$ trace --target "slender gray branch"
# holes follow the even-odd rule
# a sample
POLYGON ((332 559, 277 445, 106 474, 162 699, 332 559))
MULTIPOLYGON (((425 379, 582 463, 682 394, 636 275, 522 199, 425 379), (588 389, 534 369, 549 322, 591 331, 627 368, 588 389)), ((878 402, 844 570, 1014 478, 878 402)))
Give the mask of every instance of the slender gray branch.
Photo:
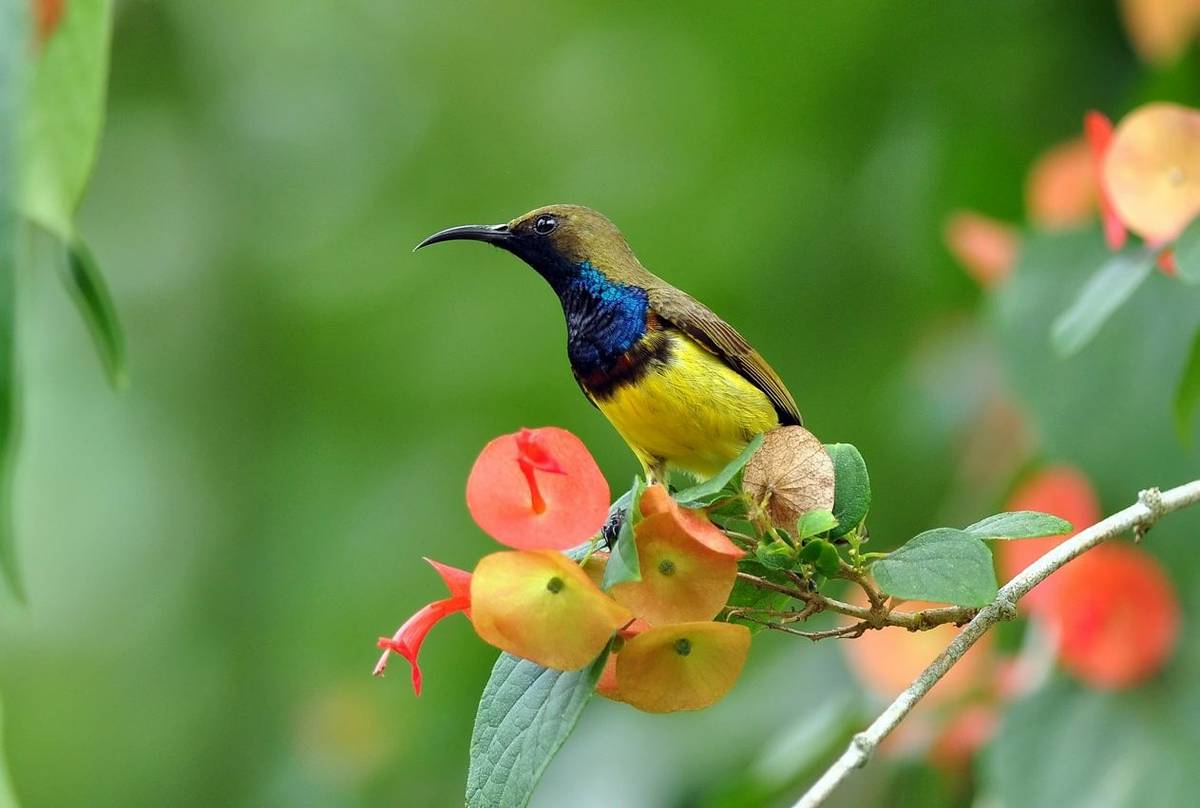
POLYGON ((1073 559, 1104 541, 1132 531, 1140 538, 1162 515, 1200 502, 1200 479, 1163 492, 1153 489, 1141 492, 1137 503, 1086 529, 1059 545, 1025 569, 1000 589, 994 601, 981 609, 948 646, 883 712, 866 730, 857 734, 843 753, 797 802, 793 808, 814 808, 822 804, 853 770, 863 766, 878 745, 981 636, 995 623, 1015 617, 1017 601, 1043 580, 1073 559))

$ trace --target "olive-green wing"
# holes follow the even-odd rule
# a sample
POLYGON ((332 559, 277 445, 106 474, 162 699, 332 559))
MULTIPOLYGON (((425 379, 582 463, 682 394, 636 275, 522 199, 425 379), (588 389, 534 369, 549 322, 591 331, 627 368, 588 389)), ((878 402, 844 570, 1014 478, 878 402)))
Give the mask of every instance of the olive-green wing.
POLYGON ((646 286, 651 307, 658 315, 711 352, 766 394, 779 415, 781 424, 803 424, 794 399, 778 375, 761 356, 735 329, 698 301, 678 289, 661 281, 646 286))

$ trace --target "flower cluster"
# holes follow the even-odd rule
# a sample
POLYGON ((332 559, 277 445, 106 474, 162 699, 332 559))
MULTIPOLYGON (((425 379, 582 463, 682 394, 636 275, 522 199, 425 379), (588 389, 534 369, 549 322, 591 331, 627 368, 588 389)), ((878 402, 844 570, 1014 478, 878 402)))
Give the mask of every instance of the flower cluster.
MULTIPOLYGON (((1175 104, 1158 102, 1141 106, 1124 117, 1116 126, 1100 112, 1088 112, 1084 119, 1084 136, 1050 148, 1032 165, 1026 183, 1026 206, 1031 223, 1045 230, 1069 229, 1087 222, 1098 208, 1108 246, 1115 251, 1124 247, 1131 233, 1141 238, 1148 247, 1159 251, 1159 265, 1167 275, 1175 272, 1170 246, 1200 213, 1200 111, 1175 104)), ((970 211, 958 211, 948 218, 945 231, 946 246, 985 288, 1006 278, 1014 267, 1019 249, 1019 235, 1013 226, 970 211)))
POLYGON ((432 625, 454 612, 465 612, 479 637, 501 650, 556 670, 577 670, 593 662, 608 648, 611 652, 597 688, 601 694, 653 713, 702 708, 722 697, 735 683, 747 656, 751 634, 745 626, 713 621, 726 605, 737 576, 737 561, 744 553, 701 511, 680 506, 661 485, 653 485, 634 496, 624 516, 635 536, 638 574, 605 583, 609 554, 598 550, 595 539, 609 518, 610 489, 595 462, 578 438, 562 429, 522 429, 493 440, 481 452, 469 476, 466 496, 469 512, 483 530, 510 549, 485 556, 470 573, 430 561, 450 589, 450 597, 424 606, 392 636, 378 640, 384 653, 374 671, 381 675, 392 652, 402 655, 412 666, 414 691, 420 693, 421 675, 416 656, 432 625), (562 552, 593 539, 578 560, 562 552))

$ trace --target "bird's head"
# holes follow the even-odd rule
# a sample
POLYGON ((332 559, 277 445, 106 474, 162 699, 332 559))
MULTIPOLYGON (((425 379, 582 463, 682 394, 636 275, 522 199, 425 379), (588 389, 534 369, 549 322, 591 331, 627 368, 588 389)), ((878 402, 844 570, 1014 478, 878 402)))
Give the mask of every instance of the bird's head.
POLYGON ((611 278, 622 281, 640 265, 619 230, 607 217, 589 208, 577 205, 557 204, 535 209, 504 224, 490 225, 467 225, 449 228, 433 234, 417 245, 417 249, 440 242, 455 240, 482 241, 501 248, 519 257, 542 275, 557 289, 566 284, 587 266, 600 269, 611 278))

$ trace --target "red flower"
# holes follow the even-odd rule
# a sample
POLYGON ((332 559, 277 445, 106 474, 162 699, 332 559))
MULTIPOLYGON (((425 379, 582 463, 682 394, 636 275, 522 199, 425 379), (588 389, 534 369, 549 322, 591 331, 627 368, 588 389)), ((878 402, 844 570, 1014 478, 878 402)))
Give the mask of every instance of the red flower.
POLYGON ((971 211, 959 210, 949 215, 944 224, 943 237, 948 250, 983 288, 990 288, 1006 279, 1015 267, 1020 247, 1019 238, 1015 228, 998 220, 971 211))
POLYGON ((560 428, 544 427, 501 436, 488 443, 478 457, 470 474, 467 486, 467 506, 477 524, 497 541, 518 549, 568 549, 595 535, 607 519, 610 497, 608 484, 587 449, 576 436, 560 428))
POLYGON ((1058 638, 1060 659, 1067 668, 1086 683, 1102 688, 1113 689, 1134 685, 1157 673, 1169 657, 1176 643, 1180 619, 1180 607, 1170 580, 1153 557, 1138 547, 1121 544, 1105 544, 1088 552, 1065 567, 1052 603, 1042 613, 1058 638))
POLYGON ((1113 135, 1113 127, 1111 121, 1101 113, 1096 111, 1090 111, 1085 115, 1084 124, 1085 134, 1091 149, 1096 180, 1100 190, 1099 200, 1107 244, 1113 250, 1119 250, 1124 246, 1127 234, 1122 221, 1117 214, 1104 178, 1104 160, 1113 135))
MULTIPOLYGON (((1006 505, 1006 511, 1032 510, 1053 514, 1071 523, 1076 532, 1091 526, 1100 519, 1099 503, 1090 483, 1082 473, 1068 465, 1045 468, 1028 479, 1011 495, 1006 505)), ((1065 540, 1069 534, 1048 537, 998 542, 996 549, 1000 573, 1005 580, 1009 580, 1065 540)), ((1050 602, 1052 590, 1057 587, 1064 573, 1060 571, 1038 585, 1021 602, 1021 608, 1035 611, 1050 602)))
POLYGON ((420 695, 422 684, 422 676, 417 659, 421 645, 432 627, 443 618, 456 612, 467 612, 469 618, 471 573, 425 558, 443 579, 451 593, 451 597, 433 602, 423 607, 400 627, 392 637, 381 637, 376 645, 384 650, 372 673, 377 676, 384 674, 387 665, 389 654, 395 652, 407 659, 412 667, 412 681, 415 694, 420 695))

